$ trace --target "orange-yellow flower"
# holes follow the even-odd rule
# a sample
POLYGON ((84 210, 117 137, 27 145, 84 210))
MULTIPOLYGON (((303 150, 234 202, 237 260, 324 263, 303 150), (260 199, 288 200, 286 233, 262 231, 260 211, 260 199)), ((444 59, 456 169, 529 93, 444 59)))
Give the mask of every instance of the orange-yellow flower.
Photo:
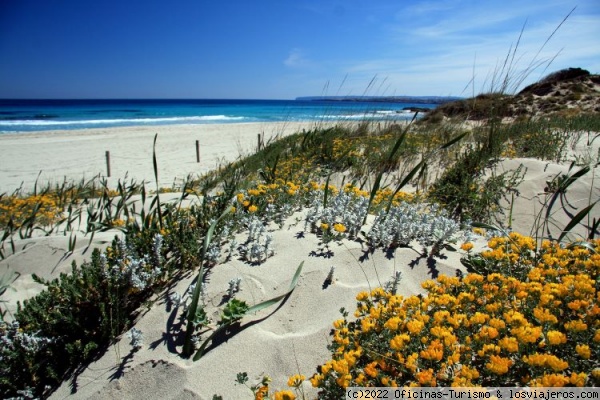
POLYGON ((374 362, 369 363, 368 365, 364 367, 364 373, 373 378, 377 377, 378 373, 377 368, 376 369, 377 362, 374 361, 374 362))
POLYGON ((570 377, 570 383, 575 386, 580 387, 586 386, 585 385, 587 379, 587 375, 584 371, 578 374, 574 372, 573 372, 570 377))
POLYGON ((289 387, 299 387, 306 378, 304 375, 300 374, 295 374, 289 378, 287 383, 289 387))
POLYGON ((519 344, 517 339, 513 337, 503 337, 498 343, 501 348, 511 353, 515 353, 519 351, 519 344))
POLYGON ((402 334, 394 337, 390 342, 390 347, 394 350, 399 351, 403 349, 406 343, 410 341, 410 336, 407 334, 402 334))
POLYGON ((277 400, 295 400, 296 398, 295 394, 292 392, 288 390, 281 390, 283 391, 279 391, 274 394, 274 399, 277 400))
POLYGON ((566 335, 561 332, 554 330, 552 330, 547 333, 547 337, 549 344, 554 346, 557 345, 563 344, 567 342, 567 338, 566 335))
POLYGON ((581 358, 585 359, 589 359, 591 356, 591 352, 590 348, 587 344, 584 344, 580 345, 576 345, 576 351, 581 358))
POLYGON ((340 223, 337 223, 333 225, 333 229, 337 232, 340 233, 344 233, 346 230, 346 226, 340 223))
POLYGON ((495 355, 490 355, 490 362, 486 364, 486 368, 493 373, 498 375, 502 375, 508 372, 510 365, 512 367, 513 361, 507 358, 502 357, 495 355))
POLYGON ((473 249, 474 246, 473 243, 469 242, 466 242, 461 245, 461 249, 467 252, 468 252, 473 249))
POLYGON ((420 333, 424 326, 424 323, 418 320, 410 320, 406 325, 410 333, 415 334, 420 333))

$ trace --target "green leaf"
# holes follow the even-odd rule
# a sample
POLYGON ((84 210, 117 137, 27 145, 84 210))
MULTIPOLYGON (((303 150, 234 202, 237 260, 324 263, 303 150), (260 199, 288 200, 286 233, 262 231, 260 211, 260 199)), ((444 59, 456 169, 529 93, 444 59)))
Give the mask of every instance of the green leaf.
POLYGON ((393 202, 393 200, 397 193, 413 178, 415 174, 427 166, 426 162, 423 160, 420 162, 409 172, 398 186, 390 198, 390 199, 386 208, 386 213, 389 213, 390 210, 393 202))
POLYGON ((225 325, 230 325, 239 320, 246 314, 249 308, 246 302, 234 298, 227 303, 223 310, 223 315, 222 313, 220 324, 225 325))
POLYGON ((451 146, 455 143, 459 141, 463 138, 468 134, 468 132, 464 132, 466 133, 461 134, 454 138, 449 141, 440 147, 440 149, 445 149, 451 146))
POLYGON ((272 305, 275 304, 286 297, 293 292, 295 288, 303 267, 304 262, 301 262, 295 273, 293 277, 288 291, 282 295, 276 297, 265 301, 251 307, 247 311, 247 313, 251 313, 259 311, 263 309, 267 308, 272 305))
POLYGON ((599 201, 596 201, 580 211, 577 215, 574 216, 569 223, 564 229, 558 239, 559 244, 561 241, 568 233, 572 229, 587 215, 596 204, 599 201))
POLYGON ((471 226, 475 228, 482 228, 484 229, 498 231, 502 233, 503 235, 508 237, 508 233, 502 228, 490 224, 479 222, 473 222, 472 221, 471 226))
MULTIPOLYGON (((201 283, 204 275, 203 263, 208 248, 212 240, 217 224, 230 212, 232 208, 228 207, 219 218, 212 223, 207 232, 204 242, 200 263, 200 267, 194 292, 192 296, 192 300, 188 310, 186 332, 182 353, 184 357, 190 356, 193 350, 192 337, 194 329, 194 321, 196 314, 201 291, 202 287, 201 283)), ((193 360, 197 360, 195 356, 193 360)), ((211 337, 215 335, 216 331, 211 337)), ((202 350, 205 346, 203 344, 202 350)))
POLYGON ((570 244, 566 247, 568 249, 572 249, 578 247, 582 247, 586 248, 591 252, 595 254, 597 253, 595 248, 590 242, 584 241, 577 241, 570 244))

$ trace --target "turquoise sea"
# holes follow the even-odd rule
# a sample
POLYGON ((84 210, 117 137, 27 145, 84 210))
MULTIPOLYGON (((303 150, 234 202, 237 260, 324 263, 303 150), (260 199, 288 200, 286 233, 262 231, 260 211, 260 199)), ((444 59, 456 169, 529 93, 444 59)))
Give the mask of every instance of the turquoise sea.
POLYGON ((436 104, 375 101, 290 100, 147 100, 0 100, 0 133, 31 132, 49 130, 60 130, 147 125, 267 122, 373 120, 404 120, 412 118, 414 113, 403 109, 408 107, 435 108, 436 104))

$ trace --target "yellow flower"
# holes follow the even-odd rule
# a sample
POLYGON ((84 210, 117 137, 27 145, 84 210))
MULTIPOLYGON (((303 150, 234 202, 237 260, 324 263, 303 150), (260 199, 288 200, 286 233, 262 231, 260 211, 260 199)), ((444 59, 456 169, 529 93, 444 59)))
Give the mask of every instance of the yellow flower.
POLYGON ((396 316, 389 319, 388 319, 384 325, 384 327, 390 330, 397 330, 401 320, 399 317, 396 316))
POLYGON ((394 350, 395 350, 399 351, 403 349, 406 343, 410 341, 410 336, 407 334, 402 334, 395 336, 390 342, 390 347, 394 350))
POLYGON ((434 375, 433 370, 430 368, 426 370, 422 370, 416 374, 416 377, 419 384, 423 386, 436 386, 436 379, 434 375))
POLYGON ((329 224, 325 223, 321 223, 321 230, 326 231, 329 229, 329 224))
POLYGON ((377 362, 374 361, 374 362, 369 363, 368 365, 364 367, 364 372, 369 376, 373 378, 377 377, 378 373, 377 368, 376 369, 377 362))
POLYGON ((256 212, 258 209, 259 208, 255 205, 251 205, 248 209, 249 212, 252 213, 256 212))
POLYGON ((261 386, 255 393, 255 400, 264 400, 267 395, 268 395, 269 387, 267 386, 261 386))
POLYGON ((312 376, 310 379, 311 385, 315 388, 319 387, 323 381, 324 377, 322 374, 316 374, 312 376))
POLYGON ((568 322, 564 324, 564 326, 567 330, 579 332, 577 331, 584 331, 588 328, 587 324, 580 320, 574 320, 568 322))
POLYGON ((576 345, 576 351, 581 358, 586 359, 586 360, 590 358, 591 354, 591 351, 589 346, 585 344, 581 345, 576 345))
POLYGON ((279 391, 274 394, 274 399, 277 400, 295 400, 296 398, 295 394, 292 392, 288 390, 282 390, 284 391, 279 391))
POLYGON ((306 378, 304 375, 300 374, 295 374, 289 378, 287 383, 289 387, 293 387, 298 388, 306 378))
POLYGON ((461 249, 467 252, 469 252, 474 247, 473 243, 469 242, 466 242, 461 245, 461 249))
POLYGON ((333 229, 337 232, 340 233, 344 233, 346 231, 346 227, 342 224, 341 223, 337 223, 333 225, 333 229))
POLYGON ((436 340, 432 341, 428 347, 420 352, 420 356, 424 359, 436 361, 440 361, 443 357, 443 345, 440 341, 436 339, 436 340))
POLYGON ((567 336, 560 332, 555 330, 552 330, 547 333, 547 337, 549 344, 554 346, 556 345, 563 344, 567 342, 567 336))
POLYGON ((369 297, 369 293, 366 291, 362 291, 357 294, 356 299, 358 301, 364 301, 368 299, 369 297))
POLYGON ((530 382, 530 386, 535 387, 562 387, 570 383, 569 379, 563 375, 559 374, 545 374, 540 378, 535 379, 530 382))
POLYGON ((424 323, 418 320, 410 320, 406 325, 410 333, 415 334, 420 333, 424 326, 424 323))
POLYGON ((508 352, 513 353, 515 353, 519 351, 519 344, 517 339, 513 337, 504 337, 498 342, 499 346, 508 352))
POLYGON ((499 375, 507 374, 509 367, 513 365, 513 361, 507 358, 502 357, 495 355, 490 355, 490 362, 486 364, 486 368, 493 373, 499 375))
POLYGON ((580 387, 586 386, 585 385, 587 378, 587 374, 583 372, 582 372, 578 374, 574 372, 573 372, 570 377, 570 383, 575 386, 580 387))

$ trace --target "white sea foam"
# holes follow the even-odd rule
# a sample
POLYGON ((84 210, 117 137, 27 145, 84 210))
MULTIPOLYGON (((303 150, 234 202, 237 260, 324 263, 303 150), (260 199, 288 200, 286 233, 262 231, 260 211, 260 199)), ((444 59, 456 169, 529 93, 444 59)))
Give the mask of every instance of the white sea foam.
POLYGON ((119 119, 78 120, 16 120, 0 121, 0 127, 29 126, 53 126, 76 125, 99 125, 140 124, 172 123, 177 122, 195 122, 218 121, 238 121, 249 119, 245 117, 238 117, 222 115, 209 115, 207 116, 177 117, 149 118, 119 119))
POLYGON ((372 119, 379 120, 383 119, 387 120, 392 119, 405 119, 410 118, 414 113, 410 112, 410 113, 390 111, 378 111, 374 112, 362 113, 357 114, 341 115, 319 115, 315 118, 319 119, 332 120, 355 120, 372 119))

